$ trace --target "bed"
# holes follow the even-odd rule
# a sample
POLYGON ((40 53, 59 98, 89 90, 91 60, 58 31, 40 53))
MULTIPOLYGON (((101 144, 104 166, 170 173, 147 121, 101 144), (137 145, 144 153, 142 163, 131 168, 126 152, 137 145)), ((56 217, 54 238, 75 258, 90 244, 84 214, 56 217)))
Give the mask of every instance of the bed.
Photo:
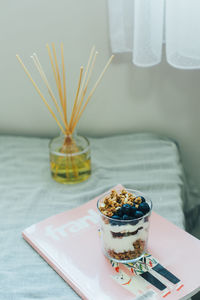
MULTIPOLYGON (((78 206, 120 183, 127 188, 140 190, 150 195, 153 201, 153 210, 181 228, 187 226, 187 213, 190 208, 194 210, 194 206, 189 208, 188 196, 190 191, 186 180, 177 145, 173 140, 150 133, 140 133, 99 138, 90 138, 92 153, 92 176, 85 182, 75 185, 63 185, 56 182, 51 178, 49 167, 49 160, 48 147, 49 139, 7 136, 0 136, 0 239, 1 246, 0 257, 0 299, 8 300, 45 299, 50 300, 79 299, 79 297, 45 261, 23 240, 21 233, 25 228, 50 216, 78 206)), ((189 225, 194 224, 190 219, 189 225)))

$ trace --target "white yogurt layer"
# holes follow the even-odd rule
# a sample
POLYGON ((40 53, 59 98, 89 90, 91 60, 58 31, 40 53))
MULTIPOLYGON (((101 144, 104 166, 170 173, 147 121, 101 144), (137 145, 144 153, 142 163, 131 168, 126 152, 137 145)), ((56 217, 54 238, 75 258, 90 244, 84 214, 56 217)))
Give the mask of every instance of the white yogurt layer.
POLYGON ((119 226, 117 225, 105 224, 103 221, 101 225, 102 226, 101 231, 102 229, 102 240, 105 250, 113 250, 117 253, 128 251, 133 251, 134 249, 133 243, 137 240, 140 239, 144 241, 148 240, 147 239, 149 222, 144 222, 144 220, 142 219, 135 225, 128 224, 119 226), (111 231, 115 233, 122 233, 138 231, 137 234, 128 236, 120 237, 113 237, 111 231), (142 229, 138 230, 139 228, 139 227, 143 227, 142 229))

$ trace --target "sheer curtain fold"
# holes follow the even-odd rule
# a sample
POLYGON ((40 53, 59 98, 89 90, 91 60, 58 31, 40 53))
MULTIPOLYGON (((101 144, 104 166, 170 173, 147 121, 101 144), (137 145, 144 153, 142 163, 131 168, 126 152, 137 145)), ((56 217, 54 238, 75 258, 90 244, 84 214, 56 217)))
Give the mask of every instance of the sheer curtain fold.
POLYGON ((114 53, 128 52, 132 52, 132 62, 136 65, 146 67, 158 64, 162 58, 163 43, 166 43, 166 58, 169 64, 177 68, 190 69, 200 68, 200 19, 199 15, 200 11, 200 0, 108 0, 109 20, 111 46, 114 53))

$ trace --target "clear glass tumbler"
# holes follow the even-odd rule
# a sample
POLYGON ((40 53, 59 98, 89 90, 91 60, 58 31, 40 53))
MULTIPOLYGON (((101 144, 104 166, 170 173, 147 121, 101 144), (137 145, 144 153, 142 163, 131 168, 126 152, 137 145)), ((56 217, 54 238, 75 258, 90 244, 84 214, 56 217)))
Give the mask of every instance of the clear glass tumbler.
POLYGON ((98 199, 97 206, 99 214, 101 243, 103 252, 105 256, 114 261, 122 263, 128 263, 135 262, 142 258, 147 249, 148 233, 150 217, 152 209, 152 202, 150 198, 141 192, 136 190, 126 189, 127 192, 133 194, 133 196, 138 197, 142 196, 148 204, 150 211, 139 218, 135 217, 130 217, 130 219, 124 220, 122 215, 121 217, 123 219, 114 219, 113 217, 109 217, 102 213, 100 209, 101 206, 104 206, 104 201, 105 197, 111 195, 108 192, 98 199))
POLYGON ((50 167, 52 178, 56 181, 60 183, 66 184, 70 184, 79 183, 89 178, 91 174, 91 168, 90 145, 89 141, 86 137, 75 135, 68 135, 66 136, 62 135, 51 140, 49 144, 50 167))

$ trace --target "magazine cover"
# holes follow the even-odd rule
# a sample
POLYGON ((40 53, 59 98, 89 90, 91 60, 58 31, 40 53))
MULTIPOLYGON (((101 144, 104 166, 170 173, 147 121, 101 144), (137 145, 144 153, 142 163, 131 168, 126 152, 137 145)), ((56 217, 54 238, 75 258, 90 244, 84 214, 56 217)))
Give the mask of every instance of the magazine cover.
MULTIPOLYGON (((125 264, 117 263, 105 257, 101 249, 100 239, 98 229, 99 216, 97 210, 97 201, 98 197, 75 209, 58 214, 31 226, 24 230, 22 234, 24 238, 47 262, 79 295, 83 299, 103 299, 108 300, 114 299, 119 300, 124 298, 128 300, 163 299, 175 300, 176 299, 187 299, 194 294, 200 289, 199 271, 200 267, 200 241, 152 211, 150 225, 148 247, 148 251, 143 258, 135 264, 125 264)), ((120 185, 114 188, 120 188, 120 185)))

